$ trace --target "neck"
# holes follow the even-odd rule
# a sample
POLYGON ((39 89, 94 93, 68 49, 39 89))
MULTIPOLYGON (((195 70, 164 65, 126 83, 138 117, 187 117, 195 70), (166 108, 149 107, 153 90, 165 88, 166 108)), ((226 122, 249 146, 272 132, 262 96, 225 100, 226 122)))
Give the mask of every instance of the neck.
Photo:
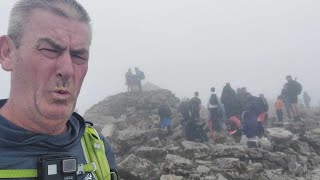
POLYGON ((26 113, 26 110, 22 110, 18 112, 13 108, 12 104, 9 99, 8 101, 0 110, 0 114, 4 117, 9 121, 17 126, 27 130, 31 132, 44 134, 53 135, 58 135, 63 133, 67 131, 67 127, 66 122, 68 120, 56 120, 48 119, 44 117, 39 115, 37 116, 32 113, 26 113))

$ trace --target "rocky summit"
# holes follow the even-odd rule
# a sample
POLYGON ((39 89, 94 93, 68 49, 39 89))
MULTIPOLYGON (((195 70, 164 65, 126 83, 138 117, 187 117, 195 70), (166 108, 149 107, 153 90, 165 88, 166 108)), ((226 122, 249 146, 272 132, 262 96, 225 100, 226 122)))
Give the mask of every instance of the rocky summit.
POLYGON ((92 107, 85 114, 86 119, 93 122, 95 127, 106 137, 111 144, 115 153, 121 179, 128 180, 224 180, 232 179, 241 180, 312 180, 320 179, 320 110, 306 111, 301 121, 280 123, 275 121, 272 114, 266 126, 266 137, 258 140, 259 147, 249 148, 244 144, 237 143, 225 133, 217 134, 215 144, 186 141, 180 124, 181 116, 178 112, 179 100, 173 93, 168 90, 161 89, 142 92, 122 93, 108 97, 92 107), (157 114, 157 109, 163 101, 169 105, 173 113, 172 118, 173 133, 168 134, 166 130, 159 129, 159 118, 157 114))

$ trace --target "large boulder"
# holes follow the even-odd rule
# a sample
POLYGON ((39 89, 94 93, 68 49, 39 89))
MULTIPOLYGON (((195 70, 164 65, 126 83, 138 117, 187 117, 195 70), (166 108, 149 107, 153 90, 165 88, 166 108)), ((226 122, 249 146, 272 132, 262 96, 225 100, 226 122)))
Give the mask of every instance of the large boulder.
POLYGON ((288 131, 283 128, 275 127, 277 128, 270 128, 266 129, 267 134, 269 139, 273 140, 271 141, 282 142, 286 142, 290 141, 293 137, 293 134, 289 131, 288 131))
POLYGON ((160 178, 159 170, 155 164, 154 164, 150 161, 131 154, 121 162, 118 165, 119 173, 121 176, 121 178, 131 180, 131 179, 136 180, 144 179, 157 180, 160 178))
POLYGON ((157 162, 157 163, 165 160, 167 153, 167 151, 161 148, 149 147, 139 147, 139 148, 135 150, 135 154, 142 158, 150 160, 152 162, 157 162))

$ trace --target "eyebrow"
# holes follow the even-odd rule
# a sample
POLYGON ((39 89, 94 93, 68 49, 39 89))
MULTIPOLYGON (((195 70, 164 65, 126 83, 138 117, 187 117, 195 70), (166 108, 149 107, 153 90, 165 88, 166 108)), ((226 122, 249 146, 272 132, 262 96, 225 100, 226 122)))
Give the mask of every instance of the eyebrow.
POLYGON ((37 47, 39 47, 41 43, 46 43, 53 47, 53 48, 58 50, 61 51, 65 50, 66 48, 67 47, 63 47, 57 43, 53 40, 49 38, 42 38, 38 40, 37 43, 37 47))
MULTIPOLYGON (((53 40, 49 38, 42 38, 37 41, 37 47, 39 47, 41 43, 47 43, 55 49, 57 49, 59 51, 63 51, 67 48, 60 45, 56 42, 53 40)), ((81 49, 72 49, 70 50, 70 54, 89 54, 89 51, 87 49, 83 48, 81 49)))

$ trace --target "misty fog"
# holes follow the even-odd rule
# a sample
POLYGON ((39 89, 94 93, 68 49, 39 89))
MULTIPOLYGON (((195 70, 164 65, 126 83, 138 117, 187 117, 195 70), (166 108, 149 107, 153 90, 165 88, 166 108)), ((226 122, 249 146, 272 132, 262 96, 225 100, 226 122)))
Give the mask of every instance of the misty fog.
MULTIPOLYGON (((93 39, 90 52, 89 69, 78 100, 77 107, 82 114, 94 104, 109 96, 126 90, 124 75, 128 68, 139 67, 147 75, 145 80, 172 91, 179 97, 192 97, 194 91, 199 91, 202 101, 206 102, 209 96, 211 86, 216 87, 219 95, 226 82, 230 82, 233 88, 242 87, 247 87, 248 91, 255 95, 263 92, 267 98, 272 99, 276 98, 285 82, 285 76, 290 74, 303 85, 303 90, 308 92, 312 97, 312 104, 318 105, 320 100, 320 85, 317 78, 320 77, 319 65, 320 53, 320 1, 314 0, 285 0, 281 1, 271 0, 256 1, 252 0, 230 1, 192 0, 164 0, 160 1, 138 0, 133 1, 129 0, 118 1, 80 0, 91 16, 93 28, 93 39)), ((0 0, 0 35, 6 34, 9 14, 10 9, 15 1, 0 0)), ((0 99, 8 98, 10 86, 10 74, 0 69, 0 99)))

